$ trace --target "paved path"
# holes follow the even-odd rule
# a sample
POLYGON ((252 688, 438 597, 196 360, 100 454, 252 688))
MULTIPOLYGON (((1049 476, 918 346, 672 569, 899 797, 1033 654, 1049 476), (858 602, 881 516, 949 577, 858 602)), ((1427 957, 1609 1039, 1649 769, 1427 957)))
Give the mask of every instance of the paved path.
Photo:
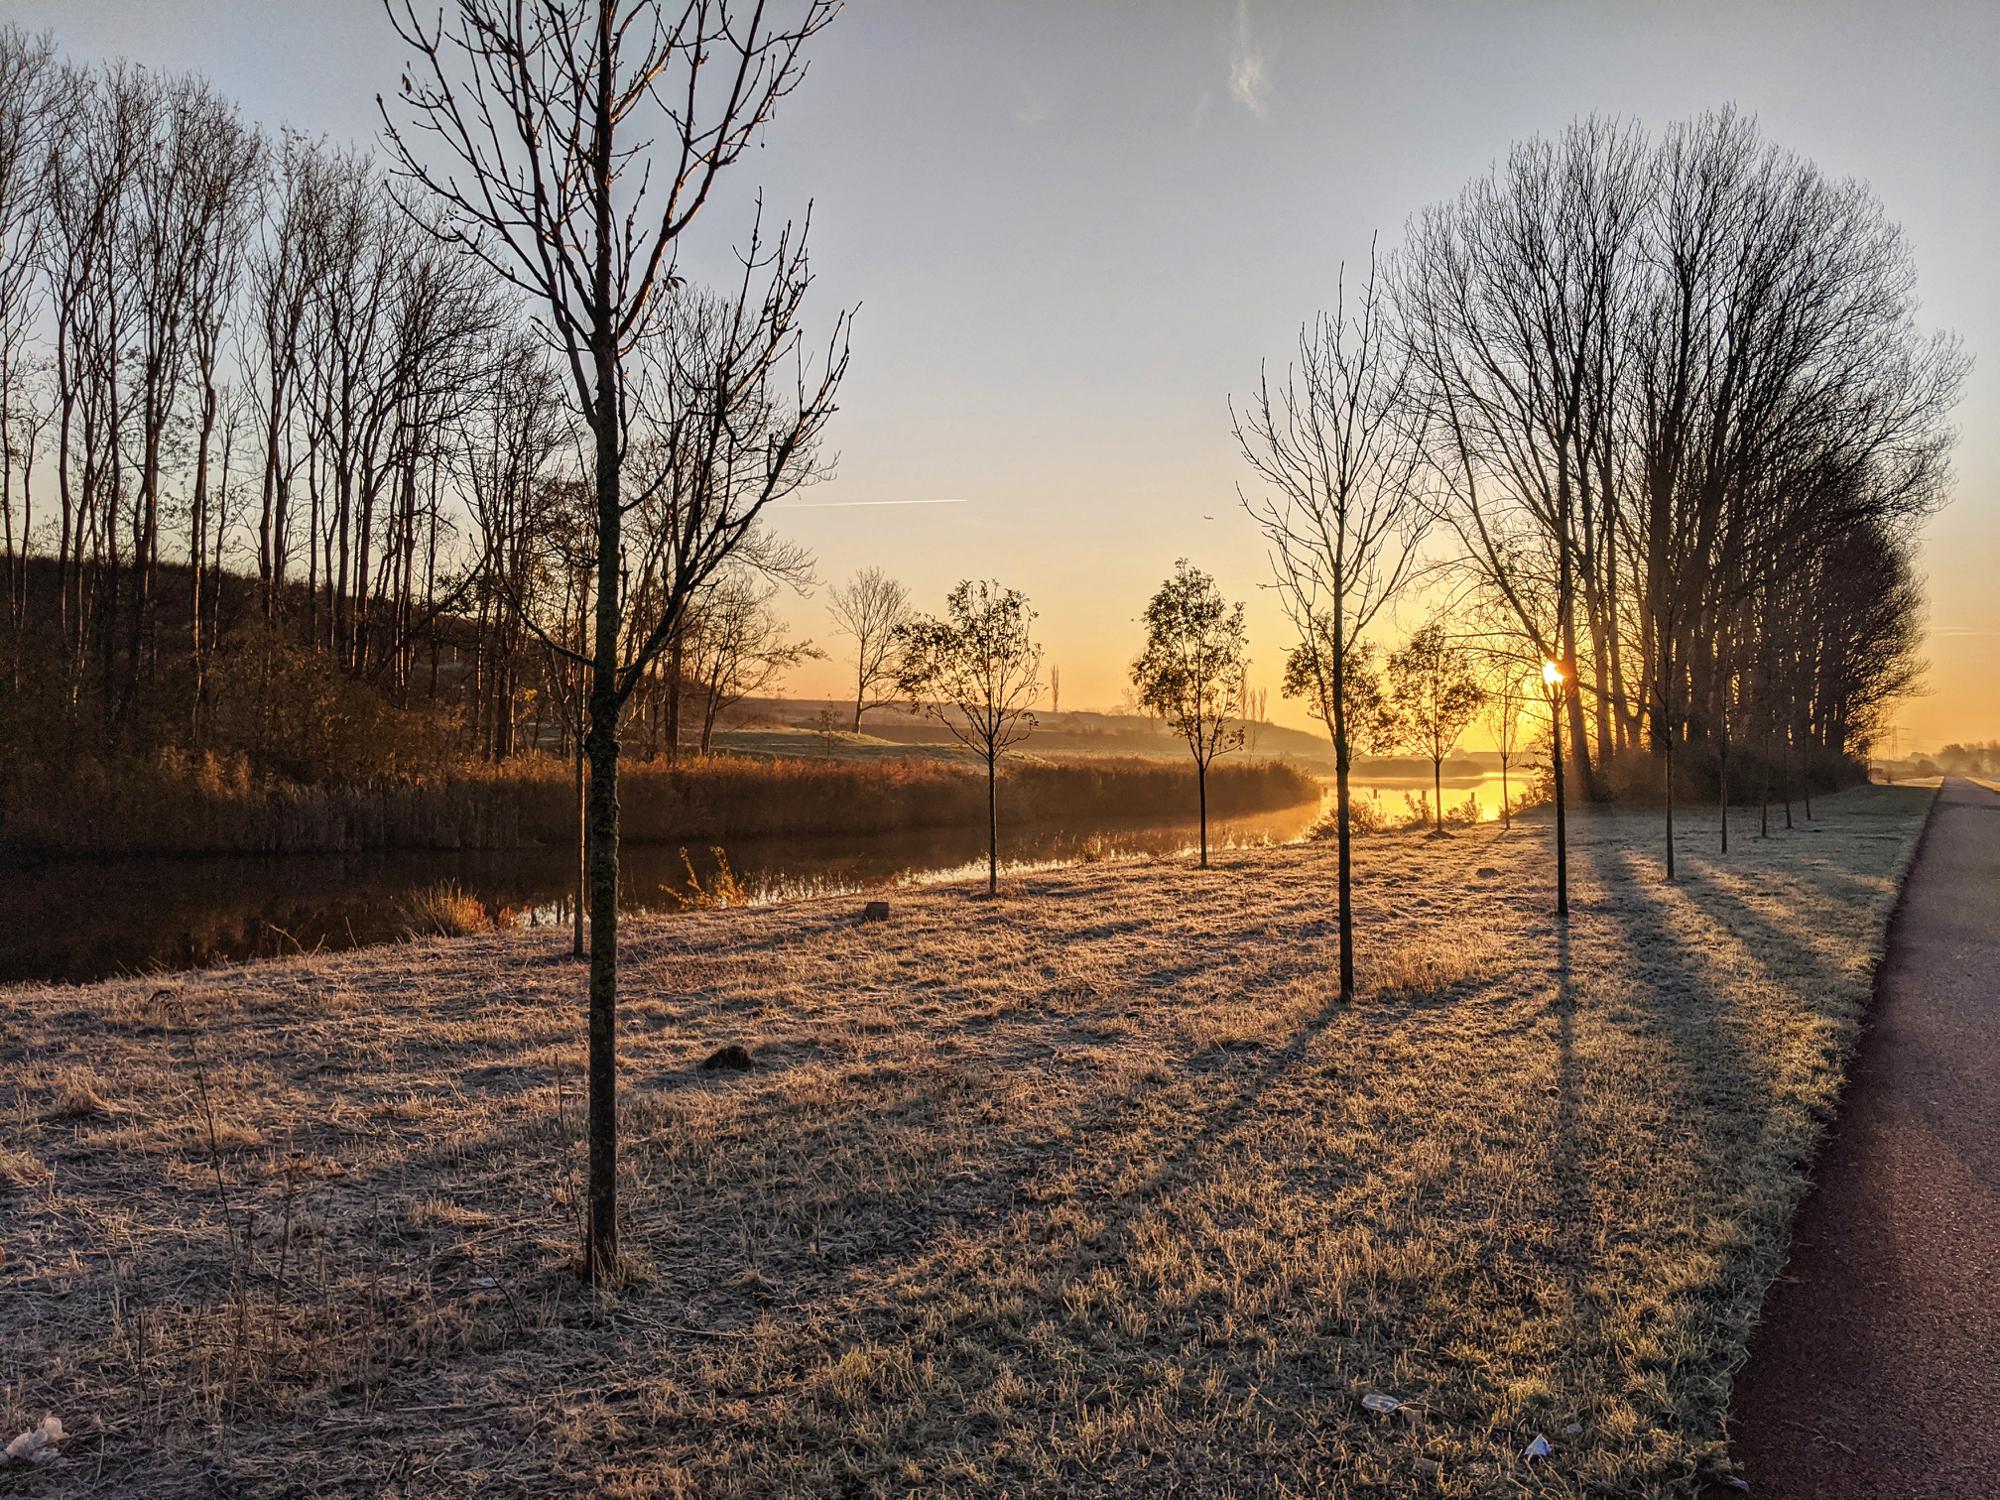
POLYGON ((1889 933, 1889 945, 1852 1077, 1797 1225, 1790 1263, 1774 1287, 1737 1392, 1731 1428, 1735 1456, 1758 1498, 2000 1497, 2000 793, 1951 777, 1943 785, 1889 933))

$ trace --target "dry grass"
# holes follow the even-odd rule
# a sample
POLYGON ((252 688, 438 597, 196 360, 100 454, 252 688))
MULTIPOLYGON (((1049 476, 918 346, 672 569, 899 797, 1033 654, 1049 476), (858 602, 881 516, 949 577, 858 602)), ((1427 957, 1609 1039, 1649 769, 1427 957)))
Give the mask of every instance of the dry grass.
POLYGON ((632 1280, 607 1296, 577 1285, 582 979, 553 935, 496 934, 140 982, 0 991, 1 1431, 57 1414, 71 1433, 64 1462, 28 1480, 36 1495, 772 1495, 1685 1494, 1722 1457, 1721 1416, 1865 1000, 1882 925, 1929 795, 1867 788, 1822 803, 1818 825, 1716 859, 1686 843, 1682 884, 1659 883, 1650 818, 1578 817, 1569 935, 1552 932, 1546 823, 1360 847, 1365 1001, 1329 1004, 1331 849, 1229 851, 1216 865, 1109 863, 1023 877, 991 903, 952 887, 897 893, 891 922, 859 925, 852 898, 635 922, 626 949, 623 1187, 632 1280), (84 1069, 117 1112, 69 1116, 61 1101, 84 1069), (702 1072, 700 1060, 730 1042, 751 1050, 748 1072, 702 1072), (1359 1406, 1370 1390, 1410 1403, 1389 1417, 1359 1406), (1518 1455, 1539 1431, 1555 1454, 1530 1468, 1518 1455))
POLYGON ((464 937, 489 931, 496 925, 484 905, 453 879, 419 888, 404 899, 403 908, 408 933, 414 937, 464 937))
MULTIPOLYGON (((378 775, 359 784, 261 779, 244 759, 171 753, 111 762, 83 760, 52 769, 21 757, 10 763, 0 745, 0 860, 20 855, 291 853, 390 848, 512 848, 539 843, 564 848, 576 835, 572 764, 546 755, 519 755, 498 766, 466 762, 422 780, 378 775)), ((782 759, 726 754, 688 759, 678 766, 634 760, 619 772, 622 837, 637 842, 705 841, 776 835, 858 834, 900 829, 985 826, 987 794, 983 770, 964 755, 919 748, 866 760, 782 759)), ((1018 752, 1004 759, 1000 803, 1002 822, 1085 821, 1113 816, 1190 818, 1197 801, 1194 774, 1189 760, 1095 755, 1052 760, 1018 752)), ((1211 769, 1208 806, 1215 817, 1288 808, 1319 797, 1316 775, 1282 759, 1228 758, 1211 769)))

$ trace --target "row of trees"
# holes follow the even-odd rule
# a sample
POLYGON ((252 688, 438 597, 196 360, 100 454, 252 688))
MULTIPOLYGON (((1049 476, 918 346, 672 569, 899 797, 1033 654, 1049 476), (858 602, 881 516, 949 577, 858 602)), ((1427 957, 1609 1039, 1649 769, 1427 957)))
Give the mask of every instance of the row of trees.
POLYGON ((1242 499, 1270 543, 1278 596, 1305 646, 1299 676, 1330 719, 1339 783, 1342 994, 1353 992, 1346 779, 1350 752, 1367 720, 1367 631, 1397 596, 1441 570, 1456 597, 1456 633, 1527 674, 1546 660, 1562 694, 1570 775, 1588 791, 1617 757, 1656 755, 1667 797, 1666 866, 1672 875, 1675 756, 1691 745, 1716 766, 1726 807, 1731 750, 1750 744, 1765 765, 1861 754, 1919 668, 1920 592, 1910 560, 1915 528, 1946 496, 1952 408, 1967 366, 1955 341, 1917 328, 1913 262, 1874 195, 1764 141, 1751 120, 1725 109, 1649 137, 1633 126, 1595 118, 1516 146, 1494 170, 1412 219, 1404 246, 1302 330, 1296 360, 1235 408, 1235 430, 1253 478, 1242 499))
MULTIPOLYGON (((892 670, 895 696, 883 700, 932 717, 985 764, 989 792, 988 894, 997 891, 997 778, 1000 758, 1038 726, 1033 706, 1045 686, 1041 649, 1032 636, 1033 611, 1024 595, 995 582, 967 580, 954 587, 939 618, 916 615, 898 590, 902 611, 881 649, 892 670)), ((1129 667, 1136 700, 1185 742, 1195 769, 1200 865, 1209 864, 1207 783, 1215 759, 1246 746, 1251 700, 1245 606, 1226 599, 1212 576, 1183 559, 1148 601, 1141 617, 1144 645, 1129 667)), ((1484 707, 1506 767, 1518 752, 1529 696, 1508 678, 1489 692, 1478 653, 1433 620, 1388 657, 1384 675, 1365 658, 1353 667, 1354 731, 1370 750, 1419 752, 1432 763, 1438 831, 1442 831, 1441 767, 1484 707)), ((1309 697, 1312 712, 1331 723, 1331 703, 1315 697, 1317 682, 1304 643, 1287 659, 1285 692, 1309 697)), ((880 596, 881 577, 864 572, 844 593, 880 596)), ((873 658, 864 643, 857 656, 865 664, 873 658)))

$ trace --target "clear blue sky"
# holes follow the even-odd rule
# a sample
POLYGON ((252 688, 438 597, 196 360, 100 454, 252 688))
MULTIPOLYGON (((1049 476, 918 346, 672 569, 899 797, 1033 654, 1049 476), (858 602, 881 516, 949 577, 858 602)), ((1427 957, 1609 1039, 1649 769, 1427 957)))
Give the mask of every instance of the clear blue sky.
MULTIPOLYGON (((1902 712, 1910 743, 2000 735, 2000 485, 1996 161, 2000 161, 2000 5, 1799 3, 1091 4, 855 0, 816 45, 809 77, 707 218, 697 262, 720 255, 758 184, 781 213, 814 203, 820 306, 860 303, 853 372, 835 431, 841 474, 816 500, 966 498, 963 506, 799 510, 784 528, 816 549, 829 579, 876 562, 904 577, 931 608, 957 576, 990 573, 1029 591, 1073 706, 1115 702, 1146 592, 1185 553, 1252 602, 1259 679, 1273 684, 1286 641, 1260 586, 1262 550, 1232 496, 1240 474, 1224 404, 1328 297, 1338 263, 1396 243, 1406 216, 1482 171, 1514 139, 1599 110, 1658 124, 1730 100, 1759 116, 1769 135, 1838 174, 1869 179, 1916 248, 1928 320, 1958 330, 1980 361, 1960 410, 1959 500, 1930 532, 1933 692, 1902 712)), ((352 140, 373 135, 375 91, 392 88, 403 57, 374 0, 0 0, 0 15, 54 32, 72 57, 114 56, 205 73, 259 119, 352 140)), ((818 600, 793 606, 800 628, 826 636, 818 600)), ((797 691, 834 683, 830 668, 798 677, 797 691)))

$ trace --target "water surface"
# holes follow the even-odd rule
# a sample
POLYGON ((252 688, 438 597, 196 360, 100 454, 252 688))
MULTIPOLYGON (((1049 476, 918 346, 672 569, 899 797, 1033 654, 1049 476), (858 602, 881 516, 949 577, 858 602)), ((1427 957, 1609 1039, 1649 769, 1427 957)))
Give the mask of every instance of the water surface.
MULTIPOLYGON (((407 934, 414 893, 448 881, 475 898, 495 922, 523 927, 569 923, 576 864, 571 850, 534 848, 508 851, 401 851, 339 855, 68 860, 0 872, 0 980, 73 982, 393 941, 407 934)), ((985 832, 969 828, 727 841, 723 856, 755 900, 773 901, 826 892, 871 890, 916 880, 984 877, 985 832)), ((1194 823, 1104 820, 1086 825, 1003 828, 1002 858, 1014 866, 1175 852, 1192 846, 1194 823)), ((625 845, 621 860, 622 911, 672 911, 690 879, 679 845, 625 845)), ((1293 809, 1212 822, 1211 839, 1216 843, 1281 843, 1303 836, 1319 810, 1308 802, 1293 809)), ((711 848, 691 845, 686 854, 698 878, 712 886, 718 861, 711 848)))

